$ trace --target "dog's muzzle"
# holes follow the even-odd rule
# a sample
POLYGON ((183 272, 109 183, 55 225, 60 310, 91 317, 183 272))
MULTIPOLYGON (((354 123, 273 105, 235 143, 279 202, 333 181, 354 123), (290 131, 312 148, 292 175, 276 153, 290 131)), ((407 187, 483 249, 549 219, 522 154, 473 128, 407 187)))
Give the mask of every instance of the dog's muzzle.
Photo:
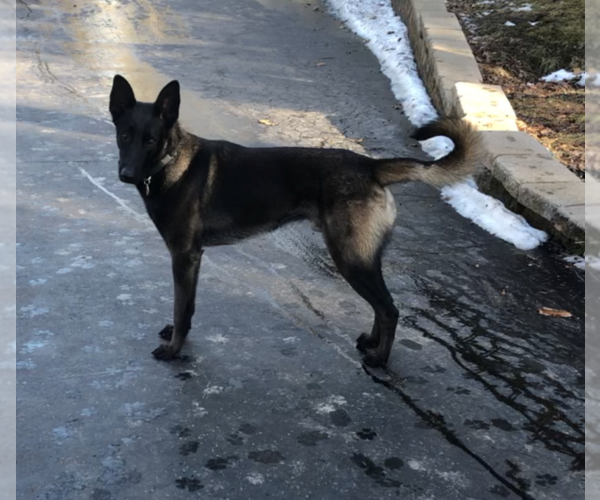
POLYGON ((121 168, 119 171, 119 178, 121 182, 132 184, 137 184, 136 179, 132 171, 126 168, 121 168))

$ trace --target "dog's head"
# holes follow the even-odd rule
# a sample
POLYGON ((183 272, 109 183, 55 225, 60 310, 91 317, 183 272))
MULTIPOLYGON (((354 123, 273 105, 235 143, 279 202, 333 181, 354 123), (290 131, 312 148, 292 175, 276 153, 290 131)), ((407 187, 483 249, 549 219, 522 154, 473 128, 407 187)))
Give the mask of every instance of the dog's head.
POLYGON ((117 140, 119 151, 119 177, 122 182, 137 184, 147 178, 167 153, 167 148, 169 133, 176 123, 178 118, 180 102, 180 90, 178 81, 172 81, 161 90, 155 103, 137 103, 132 87, 123 76, 115 75, 110 96, 109 110, 116 128, 117 140))

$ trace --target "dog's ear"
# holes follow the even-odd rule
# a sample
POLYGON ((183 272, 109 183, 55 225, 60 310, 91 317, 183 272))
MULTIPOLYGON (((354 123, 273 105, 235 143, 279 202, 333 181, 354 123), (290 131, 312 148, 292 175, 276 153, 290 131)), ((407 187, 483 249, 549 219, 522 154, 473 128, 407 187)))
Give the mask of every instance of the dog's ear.
POLYGON ((154 105, 154 113, 164 121, 167 129, 172 128, 178 119, 180 103, 180 87, 178 81, 174 80, 165 86, 161 91, 154 105))
POLYGON ((109 109, 113 119, 114 123, 123 112, 134 107, 136 103, 135 95, 131 86, 125 78, 118 74, 114 76, 113 85, 110 96, 110 100, 109 109))

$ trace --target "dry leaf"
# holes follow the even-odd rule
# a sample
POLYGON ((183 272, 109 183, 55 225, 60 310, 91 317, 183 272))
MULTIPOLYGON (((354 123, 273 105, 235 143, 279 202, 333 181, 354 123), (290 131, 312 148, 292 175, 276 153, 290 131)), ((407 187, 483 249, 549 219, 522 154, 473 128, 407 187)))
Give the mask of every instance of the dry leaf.
POLYGON ((263 125, 269 126, 273 126, 276 124, 268 119, 261 119, 257 122, 263 125))
POLYGON ((320 62, 315 65, 317 67, 321 67, 326 65, 326 63, 324 62, 320 62))
POLYGON ((560 310, 551 308, 543 307, 538 310, 539 314, 547 316, 562 317, 566 318, 571 317, 573 317, 571 313, 565 310, 560 310))

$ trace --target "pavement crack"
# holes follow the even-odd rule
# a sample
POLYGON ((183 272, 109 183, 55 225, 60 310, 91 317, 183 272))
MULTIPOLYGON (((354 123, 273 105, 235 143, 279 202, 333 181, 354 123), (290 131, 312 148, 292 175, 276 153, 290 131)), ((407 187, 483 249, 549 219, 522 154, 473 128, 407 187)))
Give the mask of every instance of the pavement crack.
POLYGON ((17 0, 17 3, 23 5, 27 10, 27 14, 24 16, 18 19, 21 19, 19 20, 27 19, 33 11, 32 11, 31 7, 27 3, 22 0, 17 0))
MULTIPOLYGON (((517 495, 523 500, 535 500, 520 485, 516 485, 509 481, 498 472, 494 468, 475 452, 468 448, 456 434, 446 426, 443 416, 430 410, 425 410, 419 407, 413 399, 396 385, 392 384, 389 380, 385 380, 372 373, 365 365, 361 365, 363 370, 374 382, 383 386, 401 398, 404 403, 418 416, 428 424, 432 428, 441 433, 447 442, 460 449, 476 461, 496 479, 517 495)), ((393 376, 391 372, 385 370, 386 374, 393 376)))
POLYGON ((288 283, 297 296, 298 296, 306 307, 317 316, 324 321, 326 320, 325 314, 314 306, 310 300, 299 288, 294 282, 288 281, 288 283))
POLYGON ((50 68, 48 62, 42 59, 41 51, 38 46, 34 51, 37 61, 37 68, 43 80, 47 83, 51 84, 56 83, 64 89, 69 93, 75 97, 84 101, 84 102, 88 102, 86 98, 80 94, 76 89, 56 76, 50 68))

